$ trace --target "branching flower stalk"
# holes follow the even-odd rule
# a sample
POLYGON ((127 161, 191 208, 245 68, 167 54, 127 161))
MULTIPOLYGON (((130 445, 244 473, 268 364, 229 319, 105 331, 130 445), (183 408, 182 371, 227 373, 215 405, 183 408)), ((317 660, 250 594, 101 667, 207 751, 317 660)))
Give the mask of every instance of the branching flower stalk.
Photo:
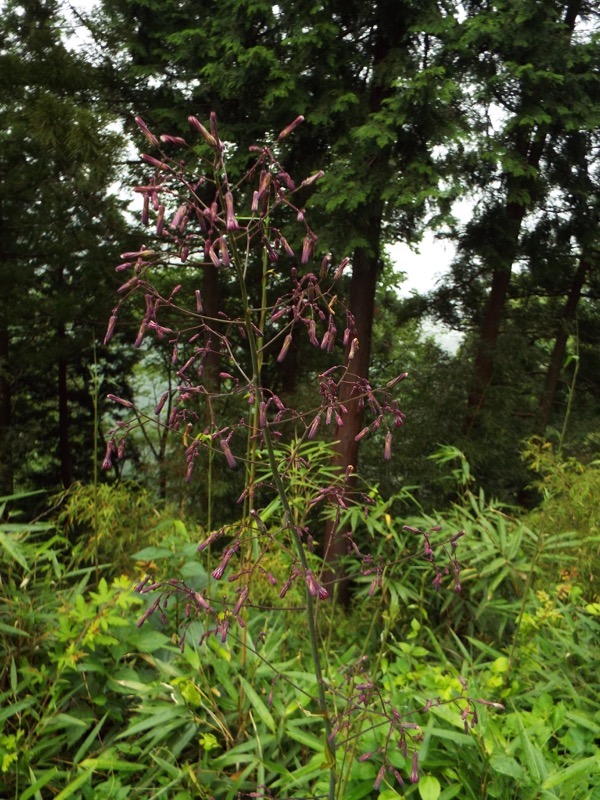
MULTIPOLYGON (((383 457, 390 459, 393 428, 403 425, 404 417, 391 393, 406 376, 404 372, 380 390, 352 374, 352 359, 358 343, 353 317, 332 292, 350 259, 344 257, 336 266, 328 253, 313 273, 308 265, 316 256, 317 239, 295 197, 323 176, 318 172, 296 185, 278 161, 279 144, 302 120, 297 118, 270 147, 252 147, 256 159, 242 179, 232 186, 226 168, 227 147, 220 139, 214 114, 207 128, 193 116, 189 121, 211 158, 202 158, 207 169, 199 175, 167 151, 189 147, 181 137, 154 135, 139 117, 136 122, 158 155, 141 156, 156 171, 148 182, 134 190, 143 197, 142 221, 147 227, 154 217, 156 245, 125 253, 117 271, 130 274, 118 290, 121 298, 110 317, 105 343, 113 336, 122 304, 140 292, 144 295, 144 315, 134 345, 139 348, 150 335, 169 347, 178 384, 162 395, 152 416, 139 412, 131 401, 110 395, 131 418, 119 421, 108 443, 103 466, 109 470, 114 458, 123 458, 128 434, 151 420, 181 439, 184 449, 189 482, 201 449, 208 449, 212 465, 219 459, 234 470, 240 460, 237 443, 245 429, 245 479, 242 520, 212 532, 197 548, 201 552, 224 542, 220 561, 210 579, 236 585, 234 597, 225 592, 218 599, 211 583, 200 593, 174 577, 160 584, 146 579, 135 588, 141 593, 160 592, 138 621, 139 626, 155 613, 165 621, 168 598, 176 595, 186 603, 180 644, 183 648, 191 619, 206 620, 201 640, 215 634, 224 643, 234 622, 243 630, 239 640, 245 653, 245 610, 252 607, 251 591, 254 578, 278 583, 263 565, 263 558, 275 545, 289 562, 289 573, 278 595, 282 600, 294 582, 303 583, 312 668, 317 688, 317 715, 324 730, 325 765, 329 772, 329 799, 335 800, 343 786, 336 773, 336 736, 350 742, 349 761, 356 746, 355 720, 360 731, 366 718, 374 715, 390 729, 380 754, 384 764, 375 785, 392 769, 387 753, 394 733, 405 756, 409 742, 418 741, 418 726, 387 704, 362 665, 342 678, 346 686, 341 694, 325 677, 316 617, 317 605, 330 597, 312 568, 308 553, 314 546, 305 515, 316 506, 332 507, 337 518, 351 500, 345 488, 348 475, 334 475, 326 486, 316 487, 303 515, 295 515, 286 481, 295 466, 296 448, 282 456, 278 443, 286 425, 293 421, 300 442, 310 442, 322 426, 343 425, 347 410, 338 397, 341 383, 353 382, 352 396, 370 415, 357 440, 381 428, 385 443, 383 457), (277 364, 287 358, 294 331, 305 332, 311 345, 325 355, 346 350, 345 361, 325 369, 318 377, 318 403, 307 412, 288 408, 263 379, 263 363, 277 351, 277 364), (174 267, 187 278, 208 265, 237 285, 238 312, 230 314, 223 308, 205 308, 201 290, 195 288, 193 309, 185 301, 186 290, 180 283, 163 293, 151 281, 151 272, 159 267, 174 267), (281 514, 275 529, 266 525, 255 505, 255 492, 259 487, 277 497, 281 514), (247 399, 249 409, 236 424, 219 418, 219 403, 224 396, 247 399), (211 386, 204 369, 219 359, 224 390, 211 386), (281 296, 270 301, 266 281, 275 273, 274 265, 288 262, 290 271, 279 268, 274 283, 281 296), (253 267, 260 271, 260 295, 256 309, 251 301, 253 267), (301 246, 293 247, 296 233, 286 233, 296 225, 302 230, 301 246), (268 470, 257 470, 259 453, 265 454, 268 470), (336 710, 334 703, 342 697, 346 707, 336 710), (169 409, 168 419, 159 419, 165 407, 169 409), (245 201, 250 211, 239 212, 245 201), (344 331, 337 329, 345 316, 344 331)), ((343 534, 348 550, 360 559, 362 574, 371 579, 370 596, 381 587, 385 565, 361 553, 349 530, 343 534)), ((459 533, 450 541, 456 591, 460 591, 459 564, 454 554, 459 533)), ((425 558, 435 564, 428 532, 423 533, 425 558)), ((414 754, 410 780, 418 780, 417 760, 414 754)), ((435 588, 439 588, 441 573, 436 566, 435 588)), ((356 502, 368 503, 357 491, 356 502)))

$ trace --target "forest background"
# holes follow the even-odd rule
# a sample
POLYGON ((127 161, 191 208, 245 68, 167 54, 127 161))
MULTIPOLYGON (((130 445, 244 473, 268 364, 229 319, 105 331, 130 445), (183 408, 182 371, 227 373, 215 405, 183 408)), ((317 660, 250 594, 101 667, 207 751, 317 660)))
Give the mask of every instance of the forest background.
MULTIPOLYGON (((265 347, 261 368, 263 387, 299 416, 282 434, 282 449, 302 440, 311 478, 299 473, 289 491, 310 504, 309 488, 359 468, 339 489, 346 498, 363 485, 373 508, 351 507, 345 525, 386 564, 411 547, 403 527, 464 531, 463 597, 434 594, 419 558, 384 588, 378 617, 360 609, 372 581, 344 561, 346 544, 326 514, 315 523, 338 594, 339 648, 352 661, 352 615, 363 636, 375 617, 391 638, 376 641, 374 663, 410 705, 458 686, 466 663, 490 701, 512 702, 505 730, 490 719, 473 749, 446 714, 419 749, 421 797, 594 797, 600 723, 596 678, 583 668, 597 642, 600 407, 600 161, 600 61, 598 10, 586 0, 316 2, 105 0, 91 8, 46 0, 3 3, 0 28, 0 473, 4 660, 0 744, 10 797, 105 796, 124 790, 200 796, 194 780, 218 797, 245 791, 277 792, 283 761, 248 748, 250 719, 282 746, 265 700, 271 681, 258 673, 235 709, 210 706, 209 675, 195 703, 188 670, 171 652, 164 627, 142 642, 126 622, 137 607, 124 590, 144 566, 163 579, 186 577, 204 590, 208 567, 190 568, 188 555, 208 532, 236 524, 249 474, 228 468, 225 448, 200 456, 190 477, 187 434, 172 424, 181 377, 170 340, 138 334, 145 307, 141 295, 121 304, 129 253, 170 250, 176 227, 149 218, 135 187, 148 182, 154 164, 139 157, 160 133, 169 158, 179 158, 174 137, 187 140, 186 164, 200 168, 207 139, 193 143, 188 116, 205 122, 214 111, 235 186, 250 169, 253 145, 275 142, 277 156, 295 183, 322 170, 325 175, 298 190, 311 227, 287 218, 295 253, 307 247, 321 277, 349 258, 337 285, 338 324, 348 312, 356 337, 336 333, 317 349, 294 327, 285 348, 265 347), (331 363, 350 363, 356 380, 383 387, 408 374, 394 389, 404 422, 395 431, 371 422, 348 394, 345 424, 310 426, 320 402, 311 389, 331 363), (401 297, 402 274, 388 255, 398 243, 415 248, 431 234, 451 244, 456 256, 431 291, 401 297), (111 637, 124 640, 120 664, 135 646, 144 655, 112 686, 111 637), (428 331, 433 326, 458 332, 458 349, 448 353, 428 331), (65 759, 47 744, 59 717, 67 727, 65 759), (180 698, 170 705, 158 688, 166 673, 180 698), (127 712, 117 713, 118 697, 135 684, 143 699, 127 694, 127 712), (40 646, 57 671, 39 672, 40 646), (444 691, 425 677, 431 657, 444 691), (463 766, 451 760, 451 744, 465 748, 463 766), (47 629, 61 608, 63 623, 53 639, 47 629), (304 121, 276 143, 279 132, 301 115, 304 121), (184 708, 190 733, 175 735, 184 708), (89 671, 99 683, 95 692, 83 687, 89 671), (153 764, 141 779, 131 764, 153 764), (170 724, 158 732, 158 705, 170 724), (100 640, 89 625, 104 617, 100 640), (41 713, 32 698, 45 691, 41 713)), ((182 298, 200 292, 207 316, 236 318, 236 281, 217 256, 187 265, 180 248, 177 261, 157 266, 153 284, 166 296, 178 282, 182 298)), ((225 349, 213 346, 203 378, 208 394, 221 397, 219 429, 232 428, 248 406, 224 369, 225 349)), ((246 283, 250 302, 276 308, 296 255, 272 261, 268 294, 260 275, 246 283)), ((327 762, 325 745, 298 725, 285 774, 308 768, 313 750, 327 762)), ((369 796, 380 770, 356 755, 345 776, 347 797, 369 796)), ((367 747, 389 772, 412 762, 409 750, 394 763, 380 740, 367 747)), ((307 770, 303 797, 318 795, 317 779, 307 770)), ((212 430, 202 406, 197 434, 212 430)))

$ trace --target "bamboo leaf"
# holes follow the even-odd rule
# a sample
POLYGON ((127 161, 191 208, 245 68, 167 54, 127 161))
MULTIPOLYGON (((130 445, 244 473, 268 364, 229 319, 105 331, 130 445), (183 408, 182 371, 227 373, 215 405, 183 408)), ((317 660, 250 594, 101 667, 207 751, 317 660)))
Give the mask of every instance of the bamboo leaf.
POLYGON ((249 701, 259 717, 272 733, 275 733, 276 727, 275 722, 272 715, 264 702, 246 679, 242 676, 240 676, 240 681, 248 698, 249 701))
POLYGON ((94 769, 87 769, 86 771, 80 774, 53 799, 56 800, 65 800, 70 797, 90 778, 93 773, 94 769))
MULTIPOLYGON (((600 758, 598 755, 589 757, 570 765, 564 769, 557 770, 549 775, 542 785, 542 789, 549 789, 558 786, 566 781, 586 774, 588 778, 594 773, 600 772, 600 758)), ((586 786, 589 782, 590 781, 586 781, 586 786)))

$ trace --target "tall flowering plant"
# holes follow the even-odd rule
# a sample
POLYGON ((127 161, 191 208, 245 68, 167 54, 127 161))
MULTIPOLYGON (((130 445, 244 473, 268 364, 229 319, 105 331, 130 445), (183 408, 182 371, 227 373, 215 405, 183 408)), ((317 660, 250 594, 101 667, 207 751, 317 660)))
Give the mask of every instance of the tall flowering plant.
MULTIPOLYGON (((125 254, 116 270, 126 278, 118 291, 120 298, 110 317, 105 343, 112 339, 122 305, 134 295, 144 295, 144 312, 135 341, 136 348, 152 338, 169 344, 178 383, 162 395, 152 415, 144 416, 128 401, 111 394, 113 401, 136 411, 132 419, 120 422, 111 435, 104 460, 105 469, 124 454, 127 434, 138 425, 157 420, 179 438, 187 467, 186 479, 191 481, 203 449, 229 469, 245 470, 239 523, 212 531, 198 546, 199 552, 219 548, 220 556, 205 590, 197 591, 176 577, 159 584, 147 578, 136 587, 142 594, 157 593, 139 621, 140 625, 155 613, 164 616, 168 600, 174 593, 185 600, 185 617, 180 642, 183 648, 188 622, 201 619, 204 637, 217 636, 223 644, 232 636, 243 640, 256 580, 268 583, 282 600, 293 585, 303 587, 306 621, 316 688, 316 725, 321 728, 330 799, 339 795, 337 743, 355 741, 354 731, 371 712, 390 729, 380 753, 382 765, 376 780, 377 788, 388 770, 403 781, 386 754, 394 741, 405 754, 420 735, 419 726, 386 702, 361 661, 341 674, 338 688, 324 678, 323 657, 317 623, 317 605, 331 599, 336 586, 324 583, 312 555, 318 537, 293 512, 286 480, 298 455, 298 447, 329 426, 342 426, 347 410, 339 398, 342 384, 352 383, 352 396, 368 410, 367 423, 356 439, 382 428, 385 432, 383 458, 391 457, 392 433, 405 419, 393 394, 405 373, 378 389, 352 374, 352 361, 359 345, 353 318, 336 294, 336 286, 349 262, 349 257, 318 256, 318 239, 299 200, 324 173, 318 172, 296 183, 280 163, 281 142, 303 121, 299 116, 270 145, 252 147, 252 162, 242 179, 234 183, 228 176, 228 144, 221 140, 214 113, 207 126, 191 115, 193 148, 181 137, 154 134, 139 116, 136 121, 153 152, 141 155, 152 171, 147 181, 134 189, 142 198, 142 225, 154 227, 153 244, 125 254), (291 408, 264 382, 264 363, 269 353, 280 363, 285 360, 296 337, 304 337, 311 346, 335 360, 316 378, 313 407, 306 412, 291 408), (235 312, 205 307, 199 279, 205 269, 215 269, 237 287, 235 312), (198 286, 188 295, 179 282, 160 292, 152 275, 170 266, 198 278, 198 286), (218 400, 225 395, 244 399, 248 410, 236 423, 219 419, 218 400), (266 565, 274 549, 288 569, 281 586, 266 565), (256 498, 275 497, 281 514, 274 524, 256 498), (297 443, 285 450, 277 446, 293 421, 297 443), (188 168, 186 152, 201 153, 202 170, 188 168), (256 272, 260 276, 261 300, 252 303, 256 272), (281 293, 269 303, 269 282, 275 279, 281 293), (220 365, 217 384, 208 372, 215 361, 220 365), (343 359, 333 357, 343 350, 343 359)), ((348 506, 348 475, 335 475, 310 498, 310 506, 322 504, 336 517, 348 506)), ((350 530, 342 532, 349 553, 357 556, 363 574, 370 577, 370 595, 381 586, 385 567, 361 551, 350 530)), ((460 586, 455 535, 449 556, 457 590, 460 586)), ((476 717, 465 688, 461 710, 465 721, 476 717)), ((424 533, 425 557, 433 562, 429 533, 424 533)), ((415 748, 409 780, 419 779, 415 748)), ((437 589, 443 575, 437 566, 434 582, 437 589)), ((369 502, 368 497, 356 494, 354 502, 369 502)))

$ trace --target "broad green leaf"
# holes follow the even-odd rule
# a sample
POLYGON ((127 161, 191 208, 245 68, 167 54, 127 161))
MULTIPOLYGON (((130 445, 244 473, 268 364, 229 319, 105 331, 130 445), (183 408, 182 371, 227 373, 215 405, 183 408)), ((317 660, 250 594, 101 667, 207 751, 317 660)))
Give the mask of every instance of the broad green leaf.
POLYGON ((421 799, 422 800, 438 800, 441 792, 441 786, 438 779, 433 776, 422 776, 418 783, 418 789, 421 799))
POLYGON ((260 718, 273 734, 275 733, 276 727, 275 722, 271 713, 264 702, 246 679, 242 676, 240 676, 240 681, 242 685, 250 703, 260 718))
POLYGON ((495 772, 518 779, 522 779, 523 772, 522 768, 518 762, 512 757, 501 755, 495 755, 490 760, 490 766, 495 772))

